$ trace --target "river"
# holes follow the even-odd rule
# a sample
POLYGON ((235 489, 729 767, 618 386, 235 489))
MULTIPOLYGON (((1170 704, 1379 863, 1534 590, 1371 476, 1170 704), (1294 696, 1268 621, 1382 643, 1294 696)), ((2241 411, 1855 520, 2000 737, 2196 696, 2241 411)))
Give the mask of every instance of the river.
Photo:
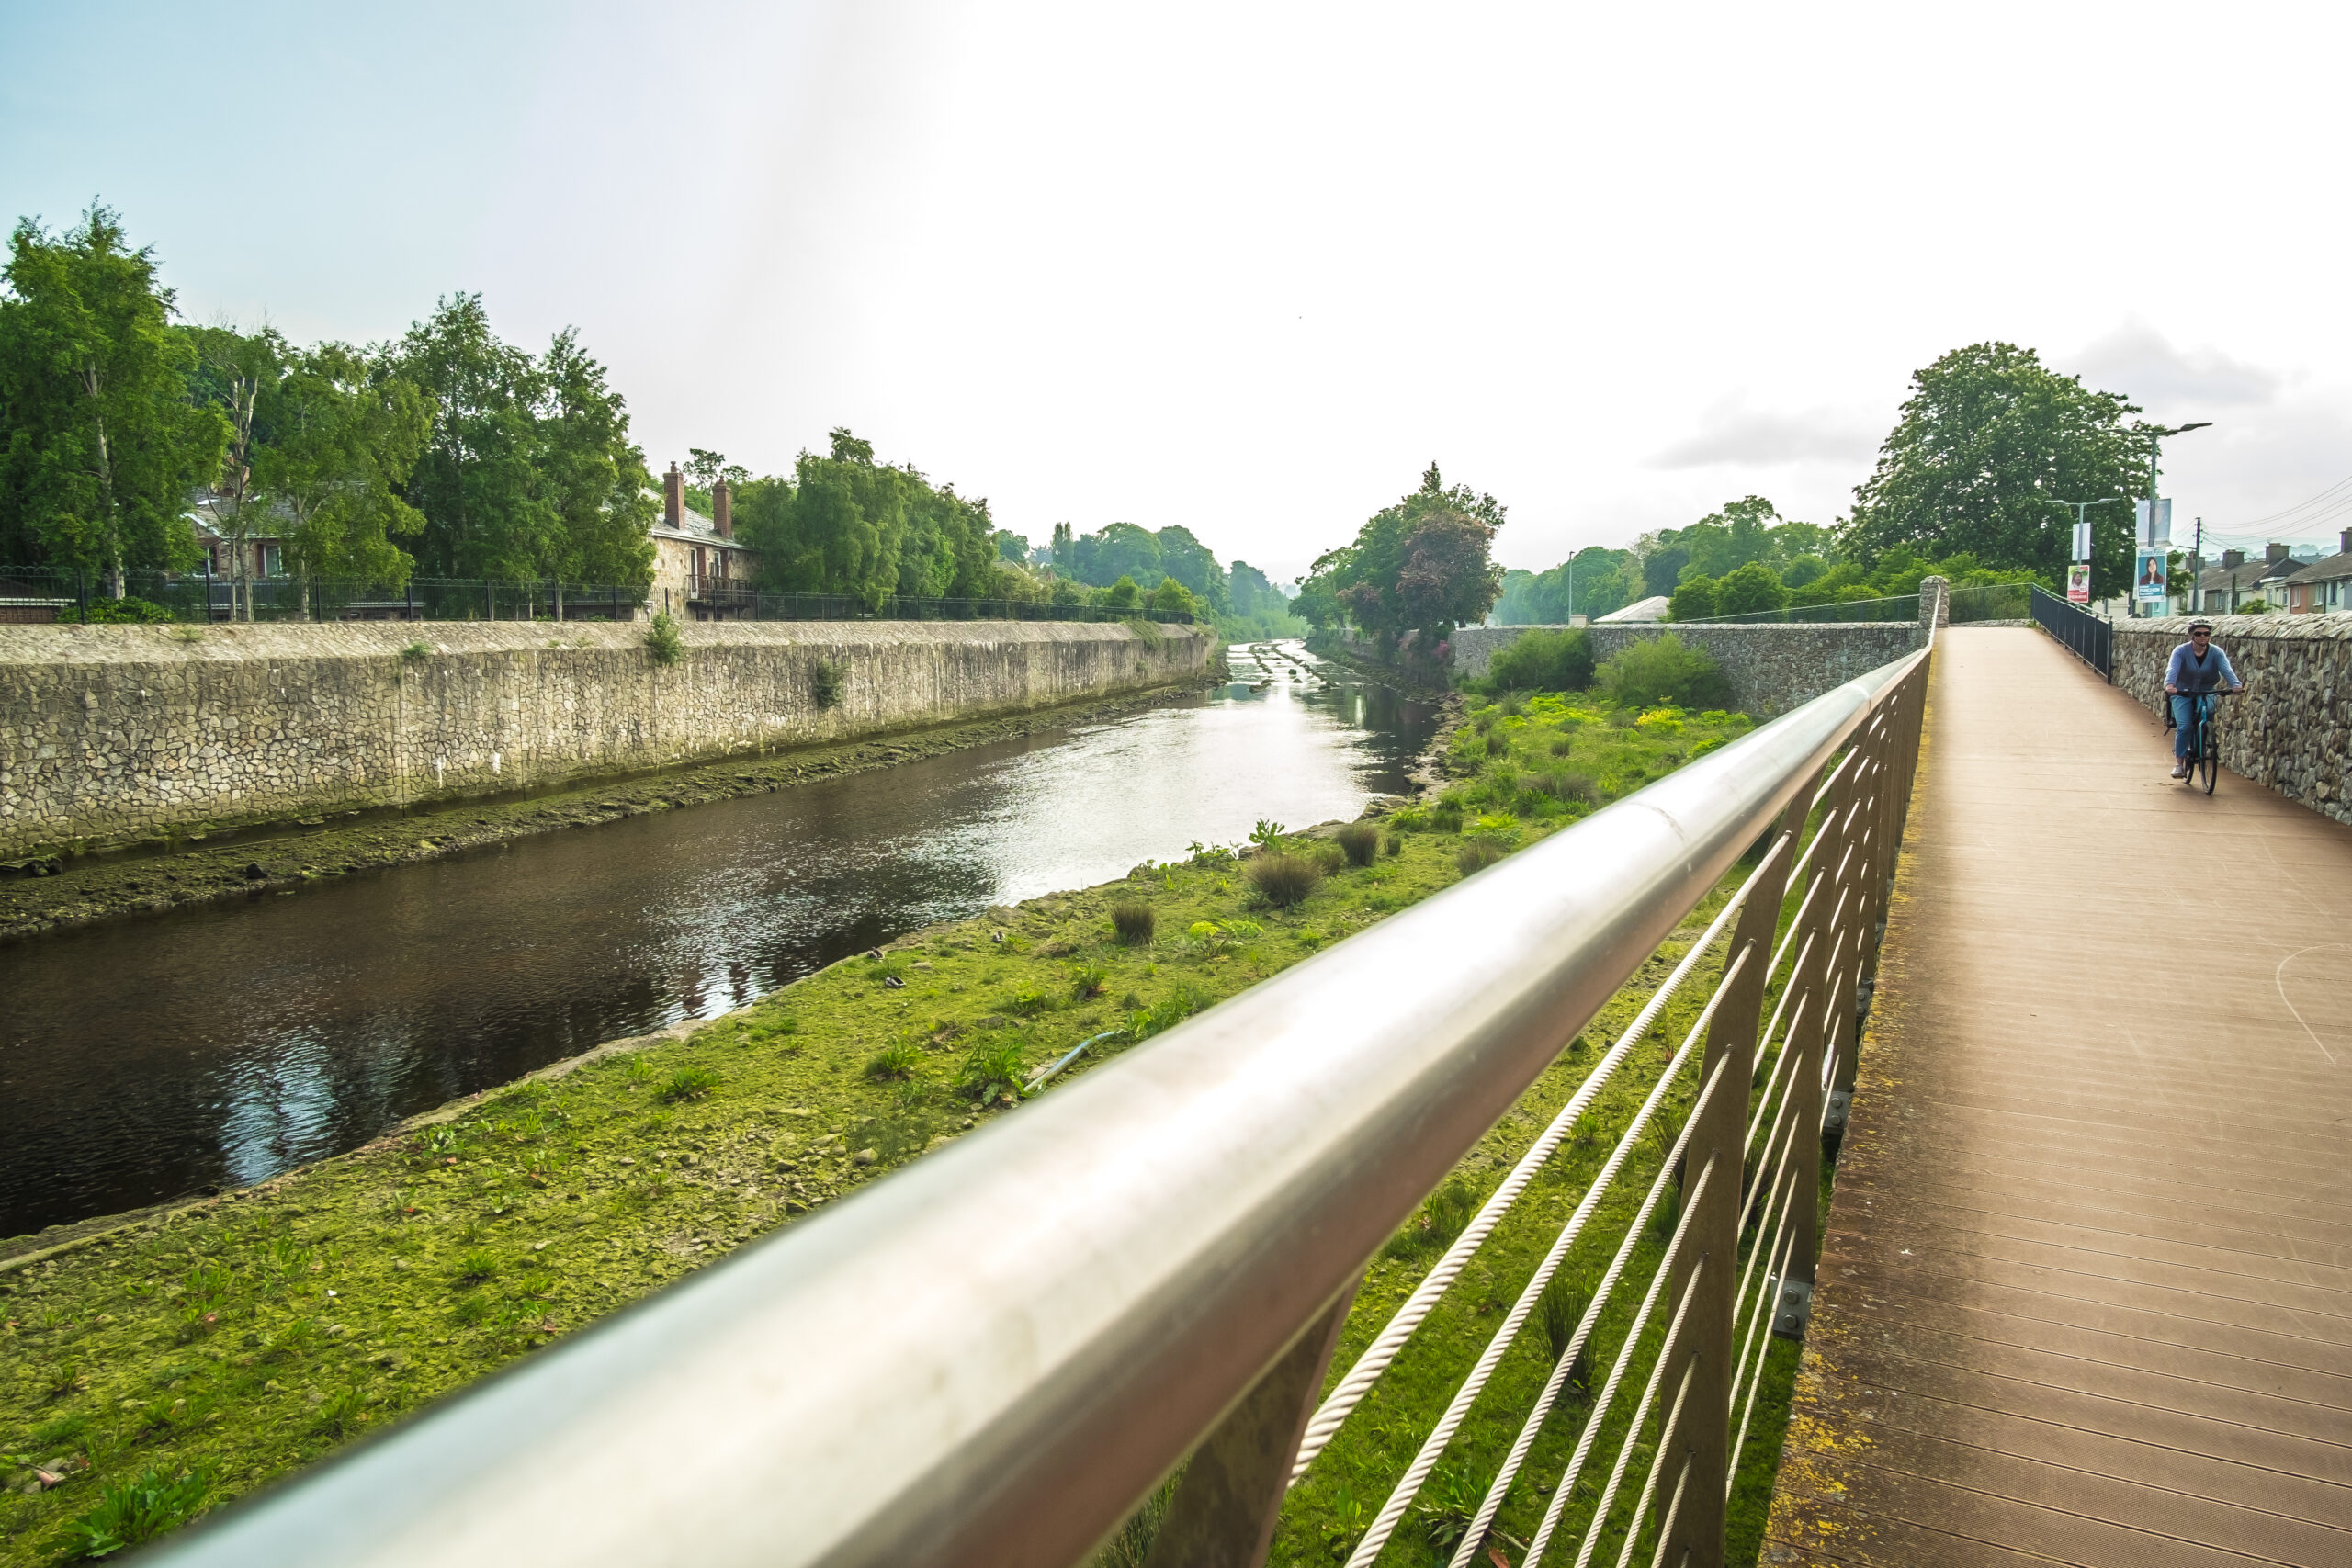
POLYGON ((852 953, 931 923, 1120 875, 1142 861, 1180 857, 1191 842, 1238 842, 1262 817, 1297 827, 1356 815, 1374 794, 1396 793, 1435 726, 1435 711, 1281 643, 1277 657, 1230 649, 1232 684, 1109 723, 1071 727, 872 773, 522 840, 248 903, 216 904, 48 935, 0 952, 0 1237, 264 1178, 367 1141, 395 1121, 605 1042, 729 1010, 852 953))

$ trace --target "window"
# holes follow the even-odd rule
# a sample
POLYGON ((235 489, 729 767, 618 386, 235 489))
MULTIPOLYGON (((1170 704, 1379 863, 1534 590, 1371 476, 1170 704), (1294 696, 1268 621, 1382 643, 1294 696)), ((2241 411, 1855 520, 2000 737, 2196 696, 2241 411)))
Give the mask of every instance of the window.
POLYGON ((276 577, 283 575, 282 547, 276 544, 266 544, 259 547, 262 565, 261 575, 267 577, 276 577))

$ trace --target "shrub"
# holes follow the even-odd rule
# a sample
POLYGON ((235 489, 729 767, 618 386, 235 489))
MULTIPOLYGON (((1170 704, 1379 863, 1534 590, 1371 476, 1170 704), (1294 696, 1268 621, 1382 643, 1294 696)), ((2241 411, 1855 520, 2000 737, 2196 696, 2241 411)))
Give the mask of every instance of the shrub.
POLYGON ((1702 574, 1683 581, 1672 592, 1669 615, 1674 621, 1686 621, 1706 618, 1716 614, 1716 585, 1713 579, 1702 574))
POLYGON ((810 669, 810 692, 812 703, 820 710, 829 710, 838 705, 842 698, 845 675, 845 666, 837 662, 820 660, 810 669))
POLYGON ((655 664, 663 667, 675 666, 683 657, 683 646, 676 620, 665 610, 655 613, 643 638, 643 642, 655 664))
POLYGON ((1714 593, 1715 614, 1725 615, 1781 609, 1786 605, 1790 593, 1771 569, 1760 562, 1749 562, 1730 571, 1716 582, 1714 593))
POLYGON ((92 624, 157 624, 173 622, 176 617, 168 608, 137 597, 127 597, 120 599, 100 598, 90 601, 85 614, 79 607, 61 609, 54 617, 58 623, 92 624))
POLYGON ((1123 945, 1133 947, 1148 944, 1153 939, 1156 929, 1156 914, 1149 904, 1138 899, 1123 899, 1111 906, 1110 916, 1117 940, 1123 945))
POLYGON ((1292 908, 1305 900, 1324 877, 1324 868, 1315 861, 1298 855, 1278 852, 1261 852, 1249 862, 1245 874, 1254 889, 1269 904, 1278 908, 1292 908))
POLYGON ((1378 824, 1367 821, 1360 821, 1343 826, 1333 837, 1351 864, 1366 867, 1373 863, 1378 852, 1382 835, 1378 824))
POLYGON ((663 1102, 673 1103, 698 1100, 707 1096, 720 1081, 720 1075, 713 1068, 695 1066, 678 1068, 662 1085, 656 1094, 663 1102))
POLYGON ((878 1082, 910 1078, 922 1061, 922 1053, 915 1045, 902 1040, 894 1042, 871 1056, 865 1065, 864 1073, 867 1080, 878 1082))
POLYGON ((131 1481, 106 1484, 97 1504, 68 1526, 84 1557, 100 1558, 154 1539, 179 1528, 198 1516, 209 1482, 201 1472, 187 1472, 168 1480, 162 1471, 150 1468, 131 1481))
POLYGON ((1505 850, 1490 839, 1480 838, 1466 840, 1456 854, 1456 863, 1462 874, 1466 877, 1504 858, 1505 850))
POLYGON ((1000 1097, 1010 1100, 1019 1099, 1027 1067, 1018 1043, 1003 1043, 976 1046, 965 1058, 958 1088, 983 1103, 1000 1097))
POLYGON ((1124 575, 1098 594, 1096 602, 1101 606, 1115 610, 1131 611, 1139 608, 1142 599, 1141 590, 1131 576, 1124 575))
POLYGON ((1163 578, 1148 601, 1151 609, 1159 612, 1182 613, 1189 615, 1196 611, 1198 602, 1186 587, 1174 577, 1163 578))
POLYGON ((1393 829, 1385 836, 1382 846, 1384 854, 1393 857, 1401 854, 1405 843, 1400 833, 1393 829))
POLYGON ((1675 634, 1636 641, 1599 668, 1598 683, 1618 706, 1617 717, 1666 705, 1693 710, 1724 707, 1729 700, 1729 686, 1715 660, 1702 649, 1686 647, 1675 634))
POLYGON ((1463 811, 1458 804, 1442 802, 1432 809, 1430 818, 1432 825, 1437 830, 1447 833, 1459 833, 1463 823, 1463 811))
MULTIPOLYGON (((1589 636, 1585 630, 1574 628, 1556 631, 1530 630, 1496 653, 1486 680, 1494 688, 1525 688, 1548 692, 1584 691, 1591 685, 1595 665, 1589 636)), ((1504 705, 1507 713, 1519 711, 1508 697, 1504 705)))

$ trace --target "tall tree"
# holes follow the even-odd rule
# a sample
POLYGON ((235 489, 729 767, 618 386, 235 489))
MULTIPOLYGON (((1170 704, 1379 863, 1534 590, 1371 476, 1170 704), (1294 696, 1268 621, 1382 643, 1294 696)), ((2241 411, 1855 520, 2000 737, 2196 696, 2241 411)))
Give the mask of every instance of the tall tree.
POLYGON ((277 389, 292 351, 278 332, 266 324, 251 334, 222 325, 187 329, 187 336, 196 354, 190 381, 198 400, 220 410, 228 423, 227 444, 211 509, 218 533, 231 547, 227 564, 232 617, 252 618, 251 541, 273 532, 269 508, 256 472, 256 459, 267 432, 260 418, 263 400, 277 389))
POLYGON ((284 519, 288 557, 306 597, 322 578, 397 586, 409 578, 412 560, 392 540, 422 532, 425 520, 400 493, 423 448, 432 423, 429 401, 413 383, 347 344, 325 344, 300 355, 264 400, 269 439, 256 449, 254 473, 262 495, 284 519))
POLYGON ((0 544, 58 564, 104 571, 119 597, 126 567, 174 567, 194 561, 198 547, 184 513, 188 493, 217 477, 228 437, 228 421, 220 410, 197 403, 187 382, 196 354, 186 338, 168 330, 174 295, 158 284, 152 249, 131 249, 116 213, 94 203, 79 226, 54 239, 29 219, 15 226, 0 302, 0 424, 7 443, 0 457, 0 544))
MULTIPOLYGON (((2146 494, 2147 425, 2128 417, 2140 411, 2122 395, 2095 390, 2042 365, 2033 351, 2005 343, 1983 343, 1954 350, 1914 375, 1911 393, 1871 476, 1857 491, 1854 513, 1839 536, 1844 551, 1868 565, 1899 544, 1934 559, 1969 551, 1987 567, 2030 570, 2053 581, 2065 564, 2073 513, 2057 502, 2109 496, 2138 498, 2146 494)), ((2129 573, 2130 513, 2121 507, 2094 508, 2093 592, 2115 592, 2129 573)))
POLYGON ((416 553, 430 575, 537 579, 541 559, 551 552, 560 524, 536 483, 534 409, 541 391, 532 356, 495 336, 479 293, 439 299, 431 318, 412 327, 396 351, 399 368, 433 398, 434 415, 426 446, 405 488, 404 499, 428 519, 416 553))
MULTIPOLYGON (((629 437, 625 400, 609 388, 604 367, 580 348, 576 332, 568 328, 557 335, 538 367, 543 402, 537 422, 537 467, 558 524, 552 553, 542 560, 542 570, 559 582, 637 586, 650 581, 655 550, 648 531, 658 511, 644 455, 629 437)), ((732 479, 743 471, 722 463, 717 478, 732 479)))
POLYGON ((1296 604, 1297 613, 1324 626, 1335 613, 1386 643, 1413 629, 1431 642, 1449 637, 1455 626, 1482 619, 1501 589, 1502 569, 1491 562, 1491 539, 1506 515, 1501 502, 1463 486, 1446 487, 1434 461, 1425 472, 1420 489, 1367 520, 1351 545, 1319 557, 1296 604))

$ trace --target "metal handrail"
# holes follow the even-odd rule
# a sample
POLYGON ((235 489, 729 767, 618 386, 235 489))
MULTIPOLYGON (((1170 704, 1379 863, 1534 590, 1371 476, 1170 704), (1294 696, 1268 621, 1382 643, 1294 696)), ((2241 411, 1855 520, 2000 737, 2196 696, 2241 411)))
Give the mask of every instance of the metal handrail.
POLYGON ((2039 626, 2082 661, 2113 683, 2112 623, 2036 585, 2031 595, 2031 616, 2039 626))
POLYGON ((1337 1320, 1372 1254, 1793 801, 1927 655, 1923 649, 1831 692, 1532 848, 1252 988, 1048 1097, 167 1543, 155 1559, 170 1564, 1071 1564, 1082 1557, 1202 1439, 1301 1365, 1272 1469, 1276 1498, 1337 1320))

